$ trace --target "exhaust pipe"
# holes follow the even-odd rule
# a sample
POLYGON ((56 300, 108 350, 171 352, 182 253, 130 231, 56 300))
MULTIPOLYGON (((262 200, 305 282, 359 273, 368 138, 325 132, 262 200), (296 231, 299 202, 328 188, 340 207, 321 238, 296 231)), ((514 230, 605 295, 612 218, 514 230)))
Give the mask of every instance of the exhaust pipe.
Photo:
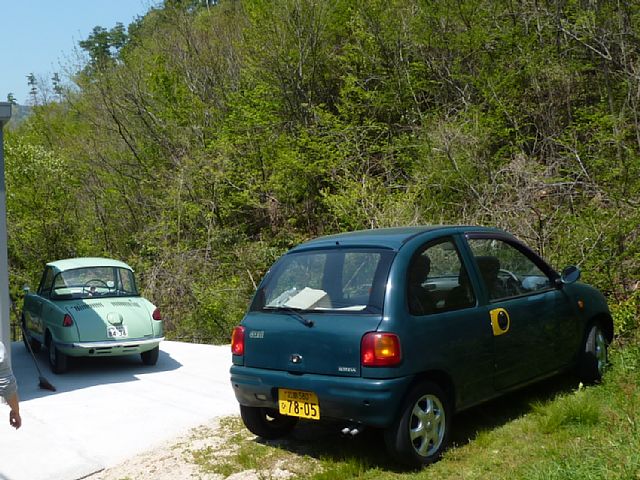
POLYGON ((354 437, 360 433, 362 432, 363 428, 361 425, 351 425, 353 426, 348 426, 342 429, 341 432, 343 435, 348 436, 354 437))

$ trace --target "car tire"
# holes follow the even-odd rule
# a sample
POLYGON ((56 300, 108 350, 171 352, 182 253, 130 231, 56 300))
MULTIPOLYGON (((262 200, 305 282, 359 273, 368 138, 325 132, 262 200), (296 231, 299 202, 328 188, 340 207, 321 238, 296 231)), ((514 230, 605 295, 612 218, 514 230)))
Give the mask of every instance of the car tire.
POLYGON ((589 326, 580 354, 579 367, 579 375, 582 382, 588 384, 598 383, 601 380, 608 361, 608 342, 606 336, 599 323, 594 323, 589 326))
POLYGON ((156 365, 159 355, 159 346, 157 346, 150 350, 141 353, 142 364, 151 366, 156 365))
POLYGON ((297 417, 288 416, 280 414, 276 409, 259 407, 251 407, 240 405, 240 411, 242 419, 247 429, 257 436, 271 440, 283 437, 290 433, 296 425, 298 420, 297 417))
POLYGON ((40 342, 30 336, 27 331, 26 327, 26 323, 23 317, 21 321, 22 323, 22 338, 26 348, 29 352, 29 347, 31 347, 31 350, 34 354, 40 352, 41 346, 40 342))
POLYGON ((415 468, 419 468, 432 463, 439 459, 447 445, 451 424, 452 412, 449 399, 445 393, 437 384, 430 382, 422 382, 414 387, 409 393, 396 421, 385 432, 385 440, 387 448, 392 457, 402 464, 415 468))
POLYGON ((49 365, 53 373, 58 374, 65 373, 68 369, 68 356, 60 351, 53 342, 50 336, 48 336, 47 343, 49 365))

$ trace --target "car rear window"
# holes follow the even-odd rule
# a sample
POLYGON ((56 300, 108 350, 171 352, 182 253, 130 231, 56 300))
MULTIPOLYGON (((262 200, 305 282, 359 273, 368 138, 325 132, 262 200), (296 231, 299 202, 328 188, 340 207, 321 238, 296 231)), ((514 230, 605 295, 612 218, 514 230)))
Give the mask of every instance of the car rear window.
POLYGON ((124 268, 114 267, 86 267, 63 271, 56 275, 53 285, 53 298, 64 299, 74 298, 138 296, 133 271, 124 268))
POLYGON ((378 313, 382 311, 385 286, 393 254, 391 250, 338 248, 336 249, 308 251, 287 254, 278 261, 264 279, 251 306, 251 310, 263 310, 285 308, 291 308, 306 311, 324 311, 378 313))

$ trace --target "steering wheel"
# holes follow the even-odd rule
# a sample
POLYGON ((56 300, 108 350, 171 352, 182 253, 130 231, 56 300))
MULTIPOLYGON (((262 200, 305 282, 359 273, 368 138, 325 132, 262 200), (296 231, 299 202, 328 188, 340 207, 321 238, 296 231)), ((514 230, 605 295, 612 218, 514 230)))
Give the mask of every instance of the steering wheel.
POLYGON ((507 278, 501 279, 504 285, 505 290, 510 294, 518 294, 522 293, 521 282, 517 275, 510 271, 505 269, 500 269, 498 273, 507 278))
POLYGON ((86 282, 83 287, 82 293, 85 294, 95 295, 95 291, 91 292, 91 287, 99 286, 103 286, 104 287, 108 290, 110 290, 110 288, 106 282, 100 279, 96 278, 95 279, 91 279, 86 282))

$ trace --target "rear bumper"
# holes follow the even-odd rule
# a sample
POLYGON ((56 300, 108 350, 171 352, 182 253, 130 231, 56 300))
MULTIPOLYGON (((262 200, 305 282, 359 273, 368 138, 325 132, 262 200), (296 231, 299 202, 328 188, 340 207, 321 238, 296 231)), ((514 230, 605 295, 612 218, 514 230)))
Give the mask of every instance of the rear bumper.
POLYGON ((318 397, 321 418, 332 418, 377 427, 386 427, 390 425, 397 413, 404 395, 411 381, 411 377, 404 377, 389 379, 369 379, 357 377, 339 377, 310 374, 299 375, 286 372, 252 368, 233 365, 230 370, 233 389, 238 402, 245 406, 277 408, 277 388, 287 388, 314 392, 318 397))
POLYGON ((165 338, 163 337, 158 337, 154 338, 143 338, 114 341, 81 342, 67 343, 56 343, 57 348, 62 352, 70 356, 113 356, 140 353, 153 349, 165 338))

